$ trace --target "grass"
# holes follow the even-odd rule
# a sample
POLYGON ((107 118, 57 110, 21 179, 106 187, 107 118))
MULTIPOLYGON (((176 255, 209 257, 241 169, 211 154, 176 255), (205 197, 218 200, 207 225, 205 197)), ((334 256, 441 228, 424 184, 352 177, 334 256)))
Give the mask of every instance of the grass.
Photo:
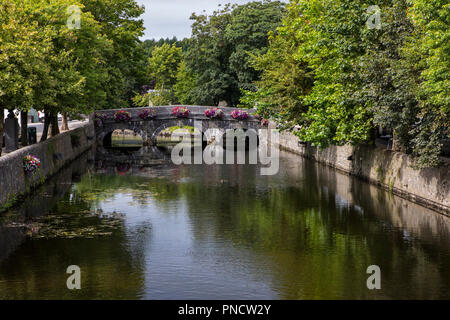
POLYGON ((115 135, 113 136, 112 137, 112 142, 111 140, 112 147, 142 147, 143 143, 142 137, 138 136, 119 135, 115 135))

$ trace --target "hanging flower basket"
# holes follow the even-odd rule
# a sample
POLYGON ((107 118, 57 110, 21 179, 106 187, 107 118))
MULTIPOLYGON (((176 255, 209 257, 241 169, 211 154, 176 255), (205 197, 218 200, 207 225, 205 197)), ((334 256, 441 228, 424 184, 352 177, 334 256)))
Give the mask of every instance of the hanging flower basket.
POLYGON ((31 155, 26 155, 23 160, 23 164, 25 172, 29 173, 33 173, 35 171, 40 167, 41 163, 39 159, 38 158, 31 155))
POLYGON ((139 112, 139 116, 142 120, 146 120, 155 118, 156 114, 156 111, 153 109, 146 109, 139 112))
POLYGON ((186 107, 176 107, 172 109, 172 115, 179 118, 187 118, 189 116, 190 112, 190 110, 186 107))
POLYGON ((205 116, 211 119, 213 118, 222 119, 224 112, 219 108, 213 108, 211 109, 207 109, 205 112, 205 116))
POLYGON ((105 113, 95 113, 95 119, 106 120, 107 120, 107 114, 105 113))
POLYGON ((118 110, 114 115, 114 119, 118 122, 123 122, 130 121, 131 119, 131 115, 128 111, 122 110, 118 110))
POLYGON ((103 113, 95 113, 94 116, 94 122, 96 127, 100 127, 102 126, 104 121, 108 119, 107 114, 103 113))
POLYGON ((235 110, 230 113, 231 117, 236 120, 247 120, 249 117, 248 113, 244 111, 240 110, 235 110))

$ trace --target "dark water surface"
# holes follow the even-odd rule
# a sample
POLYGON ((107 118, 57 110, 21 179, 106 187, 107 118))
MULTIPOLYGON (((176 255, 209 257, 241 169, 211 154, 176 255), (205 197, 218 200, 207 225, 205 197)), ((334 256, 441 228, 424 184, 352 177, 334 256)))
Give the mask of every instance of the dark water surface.
POLYGON ((85 155, 24 201, 22 205, 0 216, 0 299, 7 299, 99 299, 103 298, 136 299, 436 299, 450 299, 450 219, 446 217, 328 168, 290 154, 282 153, 279 175, 273 176, 260 176, 259 167, 250 165, 192 166, 174 166, 169 164, 141 167, 136 163, 118 164, 113 161, 87 162, 89 155, 85 155), (82 290, 69 291, 66 286, 68 265, 80 265, 82 290), (381 267, 382 290, 368 290, 366 268, 376 264, 381 267))

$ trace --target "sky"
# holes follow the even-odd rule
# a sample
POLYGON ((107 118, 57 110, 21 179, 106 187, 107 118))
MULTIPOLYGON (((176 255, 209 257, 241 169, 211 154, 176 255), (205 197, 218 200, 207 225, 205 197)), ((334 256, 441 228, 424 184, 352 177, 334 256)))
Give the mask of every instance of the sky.
POLYGON ((149 39, 171 38, 175 35, 178 39, 182 39, 191 35, 191 25, 192 21, 189 18, 193 12, 201 14, 204 9, 208 14, 219 8, 218 5, 221 4, 231 3, 244 4, 251 1, 249 0, 176 0, 136 0, 140 5, 144 5, 146 9, 145 13, 142 17, 146 28, 145 35, 141 38, 142 40, 149 39))

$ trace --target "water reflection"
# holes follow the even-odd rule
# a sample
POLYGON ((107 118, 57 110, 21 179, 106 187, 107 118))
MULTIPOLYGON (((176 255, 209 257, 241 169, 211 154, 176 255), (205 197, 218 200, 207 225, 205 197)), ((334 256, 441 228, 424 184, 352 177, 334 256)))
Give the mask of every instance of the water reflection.
POLYGON ((32 200, 3 218, 0 246, 4 249, 0 258, 0 298, 122 298, 173 299, 384 299, 450 298, 450 223, 448 218, 331 169, 283 152, 277 176, 259 176, 260 168, 254 165, 186 166, 173 166, 167 162, 149 166, 147 160, 135 158, 127 162, 97 155, 97 161, 90 166, 85 163, 73 165, 41 193, 36 193, 34 202, 43 205, 32 209, 32 200), (79 222, 83 227, 97 225, 102 218, 98 213, 121 213, 123 218, 110 235, 70 239, 62 238, 36 239, 11 227, 11 222, 24 223, 45 214, 77 215, 90 212, 90 219, 79 222), (65 289, 65 267, 75 263, 82 268, 82 291, 74 292, 65 289), (382 290, 373 291, 366 289, 366 268, 373 264, 380 265, 382 274, 382 290))

